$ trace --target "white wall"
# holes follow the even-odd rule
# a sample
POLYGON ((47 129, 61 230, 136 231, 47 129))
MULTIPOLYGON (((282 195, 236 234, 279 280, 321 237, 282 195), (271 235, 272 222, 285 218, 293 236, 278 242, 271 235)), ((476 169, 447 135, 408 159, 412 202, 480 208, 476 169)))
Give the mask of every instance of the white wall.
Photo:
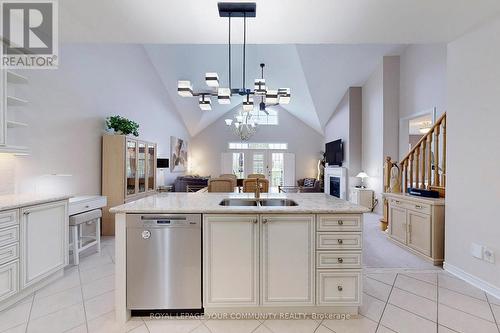
POLYGON ((500 295, 500 225, 498 209, 500 201, 500 181, 498 176, 500 163, 500 133, 499 129, 500 119, 500 18, 466 35, 448 45, 447 68, 448 81, 447 98, 448 111, 447 116, 447 166, 445 259, 446 265, 452 265, 494 286, 500 295), (496 264, 490 264, 471 257, 469 250, 472 242, 488 246, 496 253, 496 264))
MULTIPOLYGON (((295 153, 296 165, 296 179, 307 177, 317 177, 317 161, 321 158, 320 151, 324 151, 324 137, 316 131, 298 119, 282 108, 277 107, 279 116, 279 126, 258 126, 257 132, 249 142, 265 142, 288 143, 288 152, 295 153)), ((224 123, 224 118, 233 118, 236 111, 230 111, 224 116, 192 138, 191 151, 191 162, 193 166, 193 172, 202 175, 218 176, 221 172, 221 153, 228 151, 228 142, 238 142, 238 139, 224 123)))
POLYGON ((355 177, 362 169, 361 161, 362 153, 361 154, 362 146, 362 93, 360 87, 350 87, 336 108, 330 119, 325 126, 325 143, 338 139, 342 139, 344 147, 344 161, 343 166, 347 168, 348 174, 348 180, 347 184, 348 188, 359 184, 360 180, 355 177))
POLYGON ((382 213, 383 171, 383 164, 386 156, 396 156, 398 149, 398 129, 399 103, 399 56, 389 56, 383 58, 382 62, 362 87, 362 168, 369 176, 367 183, 367 187, 374 190, 379 203, 374 210, 378 213, 382 213))
MULTIPOLYGON (((383 66, 381 63, 362 87, 362 133, 363 137, 362 144, 362 164, 363 170, 370 176, 366 181, 367 187, 374 190, 380 203, 380 195, 383 189, 383 174, 382 172, 383 162, 383 72, 383 66)), ((380 204, 376 208, 376 212, 381 212, 380 204)))
MULTIPOLYGON (((119 114, 136 121, 140 124, 140 138, 158 143, 159 156, 169 157, 170 135, 189 139, 188 134, 142 46, 132 45, 71 44, 62 46, 60 52, 60 67, 56 70, 27 70, 22 72, 31 81, 24 91, 26 99, 30 101, 30 105, 19 111, 19 117, 30 125, 28 129, 16 129, 24 139, 22 143, 31 148, 31 156, 16 157, 15 183, 18 192, 47 191, 75 194, 100 193, 101 159, 101 137, 104 132, 104 118, 111 115, 119 114), (72 177, 51 177, 50 174, 68 174, 72 177)), ((179 174, 170 174, 167 179, 171 181, 179 174)), ((0 183, 9 175, 2 173, 0 183)))
POLYGON ((383 58, 383 105, 384 109, 383 116, 383 158, 390 156, 396 158, 399 150, 399 107, 400 85, 400 56, 388 56, 383 58))
MULTIPOLYGON (((438 116, 446 111, 446 44, 418 44, 414 45, 409 45, 402 53, 400 57, 400 100, 399 108, 400 118, 405 118, 436 108, 438 116)), ((400 125, 399 137, 399 160, 408 153, 408 129, 404 121, 400 125)), ((392 158, 397 159, 397 155, 392 158)))

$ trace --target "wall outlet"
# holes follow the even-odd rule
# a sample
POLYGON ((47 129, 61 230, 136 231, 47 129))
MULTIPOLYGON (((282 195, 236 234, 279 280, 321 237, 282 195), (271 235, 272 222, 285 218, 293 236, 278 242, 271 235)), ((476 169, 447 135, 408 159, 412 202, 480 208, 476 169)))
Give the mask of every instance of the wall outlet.
POLYGON ((483 258, 483 248, 481 245, 474 243, 472 243, 470 249, 471 255, 474 257, 482 260, 483 258))
POLYGON ((490 263, 493 264, 495 263, 495 258, 494 251, 489 248, 485 247, 483 247, 483 258, 485 261, 490 263))

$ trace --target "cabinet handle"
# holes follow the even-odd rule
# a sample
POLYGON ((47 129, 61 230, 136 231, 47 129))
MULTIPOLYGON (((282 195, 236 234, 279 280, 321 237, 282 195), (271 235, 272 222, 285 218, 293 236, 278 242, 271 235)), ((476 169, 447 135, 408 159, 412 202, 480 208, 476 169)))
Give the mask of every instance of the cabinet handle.
POLYGON ((400 204, 401 202, 397 200, 393 201, 397 204, 400 204))
POLYGON ((343 287, 339 285, 337 289, 339 290, 337 291, 343 291, 343 287))
POLYGON ((26 216, 30 214, 30 213, 31 212, 27 211, 25 212, 24 213, 25 217, 26 216))
POLYGON ((342 239, 338 239, 338 244, 343 244, 343 240, 342 239))
POLYGON ((420 205, 415 205, 415 208, 417 209, 421 209, 424 208, 420 205))
POLYGON ((259 223, 258 222, 258 219, 254 219, 253 222, 255 224, 259 223))
POLYGON ((268 223, 268 219, 263 219, 263 224, 264 224, 268 223))
POLYGON ((342 220, 338 220, 338 225, 343 225, 343 221, 342 220))
POLYGON ((341 263, 343 263, 343 258, 338 258, 338 262, 341 263))

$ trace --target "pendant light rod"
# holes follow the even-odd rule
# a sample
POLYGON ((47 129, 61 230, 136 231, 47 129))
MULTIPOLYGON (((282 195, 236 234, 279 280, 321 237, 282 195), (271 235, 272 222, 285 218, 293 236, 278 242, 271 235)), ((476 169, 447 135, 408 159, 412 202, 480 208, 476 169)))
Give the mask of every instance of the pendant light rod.
POLYGON ((229 13, 228 17, 229 25, 228 50, 229 68, 229 86, 230 92, 232 88, 231 79, 231 13, 229 13))
POLYGON ((244 34, 243 53, 243 89, 246 93, 245 78, 246 80, 245 74, 246 76, 246 13, 244 13, 244 34))

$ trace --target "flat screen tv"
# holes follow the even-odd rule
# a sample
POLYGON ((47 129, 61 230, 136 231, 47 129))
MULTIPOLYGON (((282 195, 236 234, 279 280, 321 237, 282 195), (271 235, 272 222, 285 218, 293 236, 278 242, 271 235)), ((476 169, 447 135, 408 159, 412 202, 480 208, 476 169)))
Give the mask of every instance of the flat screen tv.
POLYGON ((328 163, 328 165, 337 166, 342 166, 343 158, 344 160, 343 148, 343 144, 341 139, 340 139, 333 141, 326 144, 325 155, 326 159, 326 163, 328 163))

